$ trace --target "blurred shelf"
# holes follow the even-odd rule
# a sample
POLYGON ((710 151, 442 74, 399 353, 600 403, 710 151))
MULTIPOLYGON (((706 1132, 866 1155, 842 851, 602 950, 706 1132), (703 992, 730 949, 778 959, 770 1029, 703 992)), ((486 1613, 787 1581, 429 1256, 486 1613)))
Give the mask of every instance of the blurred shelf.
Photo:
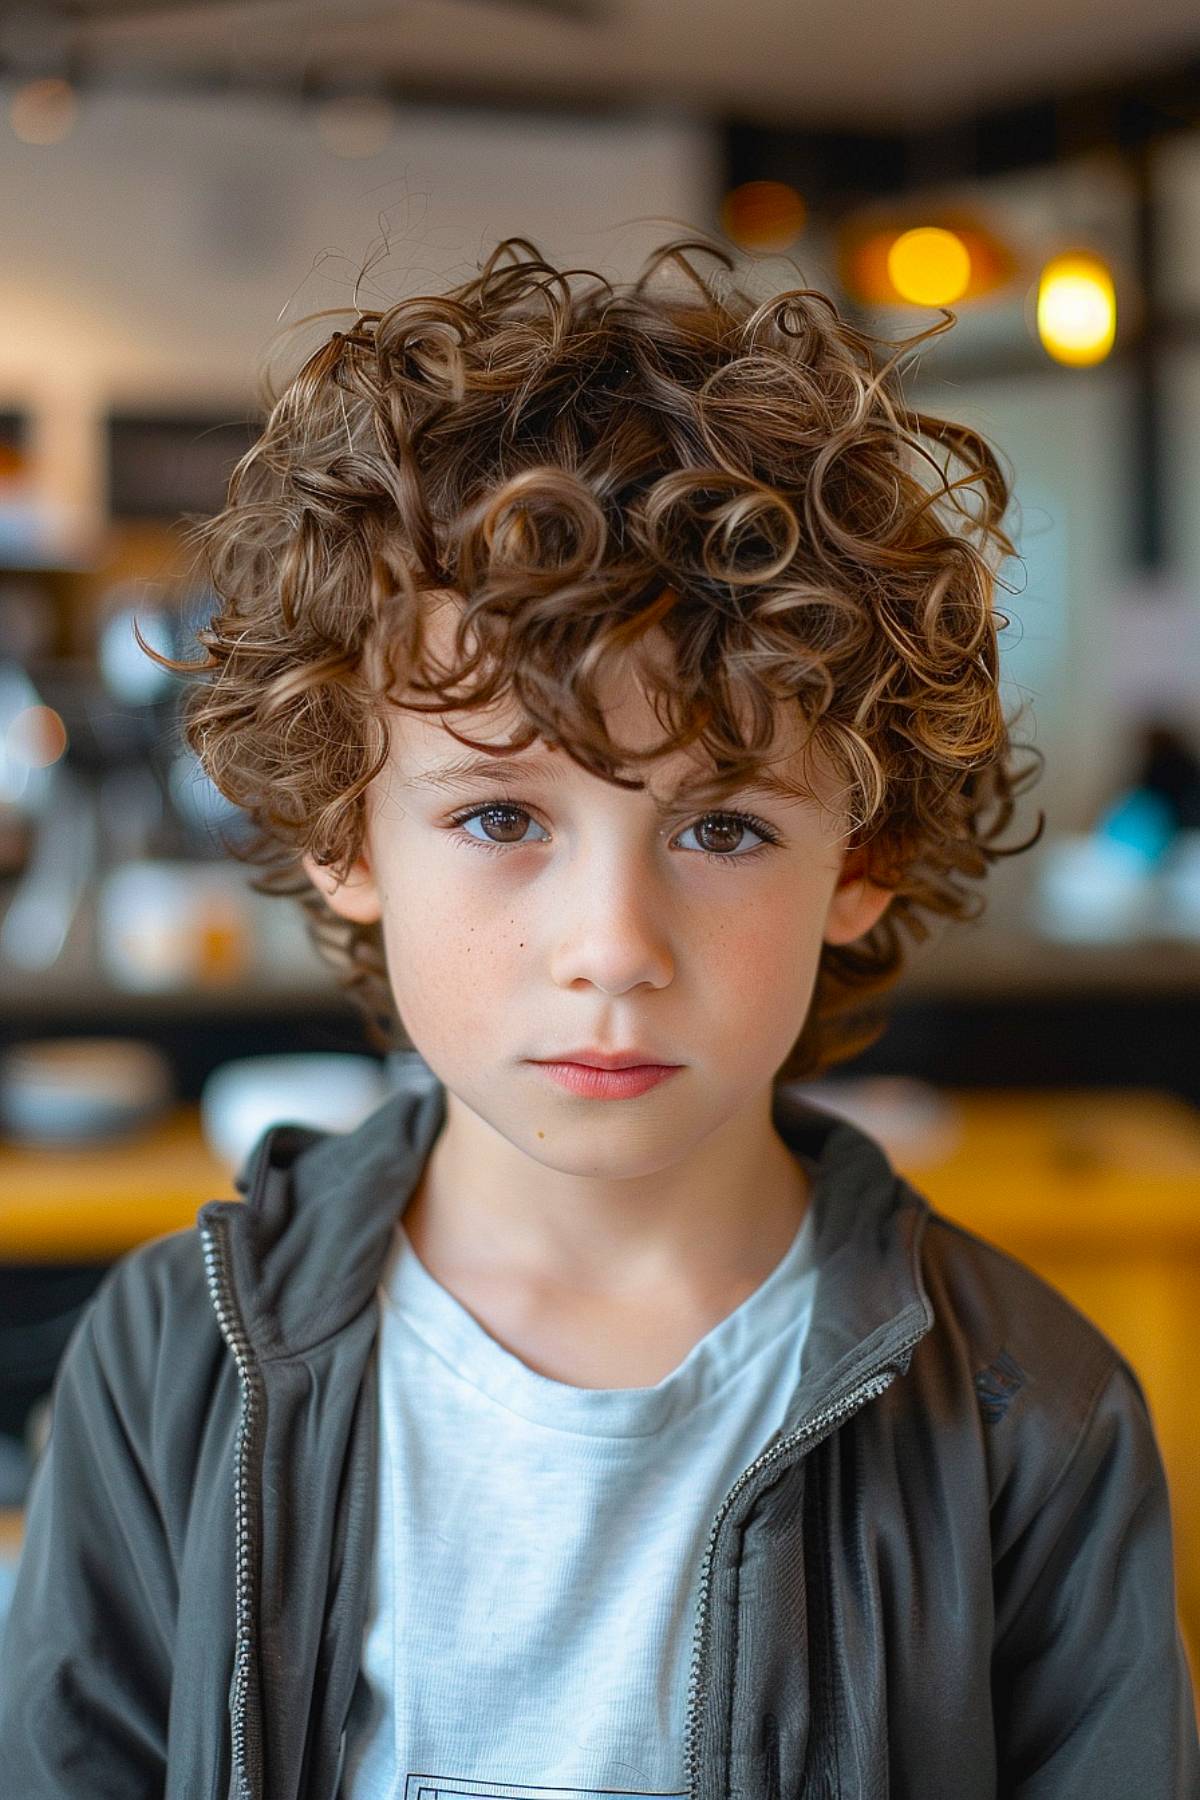
POLYGON ((914 952, 901 986, 907 995, 963 994, 1012 996, 1019 993, 1120 992, 1200 993, 1200 940, 1151 939, 1098 944, 1058 942, 988 925, 981 929, 965 926, 950 929, 914 952))
MULTIPOLYGON (((922 945, 895 991, 897 1001, 962 997, 1010 1001, 1022 995, 1125 994, 1200 995, 1200 943, 1158 941, 1105 945, 1052 944, 1019 933, 950 931, 932 948, 922 945)), ((194 1008, 225 1007, 242 1014, 260 1007, 305 1009, 328 1001, 334 980, 312 953, 309 967, 300 959, 308 953, 298 934, 295 969, 286 974, 277 966, 210 988, 140 993, 116 988, 97 976, 91 938, 91 911, 85 902, 57 964, 32 976, 6 965, 3 975, 5 1011, 11 1016, 86 1016, 111 1012, 126 1016, 183 1014, 194 1008)), ((285 900, 250 895, 256 908, 285 906, 285 900)))
POLYGON ((332 974, 318 970, 310 981, 286 981, 250 975, 229 986, 155 992, 136 992, 112 987, 93 978, 88 980, 42 977, 35 983, 6 979, 3 1010, 6 1020, 38 1023, 39 1036, 41 1023, 57 1026, 65 1022, 96 1027, 102 1019, 120 1023, 123 1030, 140 1020, 171 1020, 201 1014, 253 1015, 263 1010, 308 1013, 330 1007, 337 994, 332 974))

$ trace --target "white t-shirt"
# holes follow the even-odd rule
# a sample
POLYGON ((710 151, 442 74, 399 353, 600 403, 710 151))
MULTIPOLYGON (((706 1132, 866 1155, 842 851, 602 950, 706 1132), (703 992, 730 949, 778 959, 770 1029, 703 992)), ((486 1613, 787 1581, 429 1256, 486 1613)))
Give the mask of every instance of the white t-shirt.
POLYGON ((695 1344, 681 1363, 652 1388, 587 1389, 548 1379, 501 1345, 422 1265, 399 1220, 380 1285, 379 1380, 381 1423, 372 1589, 361 1666, 348 1721, 341 1800, 410 1800, 465 1795, 544 1799, 685 1794, 684 1731, 700 1571, 712 1521, 728 1490, 781 1424, 796 1389, 815 1285, 811 1204, 788 1252, 759 1287, 695 1344))

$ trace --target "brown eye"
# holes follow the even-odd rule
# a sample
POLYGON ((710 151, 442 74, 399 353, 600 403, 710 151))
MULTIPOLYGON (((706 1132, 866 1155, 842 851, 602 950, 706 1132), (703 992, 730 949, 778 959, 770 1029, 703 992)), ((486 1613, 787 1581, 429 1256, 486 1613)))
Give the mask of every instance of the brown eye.
POLYGON ((744 824, 729 815, 709 815, 695 828, 703 841, 703 848, 710 851, 731 851, 736 849, 745 832, 744 824))
POLYGON ((525 827, 531 822, 530 815, 518 807, 506 804, 488 806, 467 817, 480 820, 490 832, 494 821, 501 820, 500 834, 492 838, 492 842, 515 844, 521 842, 525 827), (524 825, 512 825, 514 821, 524 821, 524 825), (506 825, 509 832, 516 835, 505 835, 506 825))
POLYGON ((753 815, 741 812, 710 812, 684 831, 711 839, 709 843, 701 843, 701 852, 710 863, 739 864, 753 860, 781 842, 776 833, 763 821, 753 815), (736 848, 748 829, 763 841, 747 849, 736 848), (720 848, 712 848, 713 842, 720 848))

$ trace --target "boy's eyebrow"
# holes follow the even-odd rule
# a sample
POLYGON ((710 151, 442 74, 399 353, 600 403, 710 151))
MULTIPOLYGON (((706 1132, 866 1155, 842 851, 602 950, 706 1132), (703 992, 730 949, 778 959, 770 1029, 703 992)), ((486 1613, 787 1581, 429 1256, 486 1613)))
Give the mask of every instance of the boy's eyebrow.
MULTIPOLYGON (((545 758, 494 757, 483 754, 475 754, 420 771, 405 778, 410 786, 452 791, 468 787, 481 778, 496 779, 540 776, 556 783, 564 772, 565 764, 545 758)), ((701 774, 686 780, 671 794, 660 800, 660 810, 668 810, 682 801, 690 800, 694 803, 701 798, 728 798, 732 793, 756 791, 794 802, 800 797, 794 789, 764 770, 751 778, 732 781, 701 774)))

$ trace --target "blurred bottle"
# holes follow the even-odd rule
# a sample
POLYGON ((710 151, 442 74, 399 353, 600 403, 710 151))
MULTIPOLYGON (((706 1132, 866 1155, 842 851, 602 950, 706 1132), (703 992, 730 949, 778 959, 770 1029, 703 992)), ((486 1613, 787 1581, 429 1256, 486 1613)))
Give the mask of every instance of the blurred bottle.
POLYGON ((1173 721, 1155 716, 1141 722, 1135 741, 1133 768, 1128 784, 1101 816, 1095 829, 1100 836, 1129 846, 1140 853, 1150 866, 1162 862, 1180 832, 1200 829, 1200 756, 1173 721))
POLYGON ((1135 727, 1131 743, 1128 773, 1089 831, 1061 834, 1046 847, 1031 897, 1031 920, 1038 934, 1054 942, 1117 944, 1156 939, 1200 939, 1200 755, 1176 721, 1158 714, 1146 716, 1135 727))

